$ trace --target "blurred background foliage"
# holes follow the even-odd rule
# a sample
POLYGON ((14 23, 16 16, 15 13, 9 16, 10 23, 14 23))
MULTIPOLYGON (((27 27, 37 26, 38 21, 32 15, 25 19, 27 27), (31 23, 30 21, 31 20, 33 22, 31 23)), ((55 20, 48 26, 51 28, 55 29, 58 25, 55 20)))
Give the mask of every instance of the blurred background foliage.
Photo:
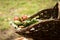
POLYGON ((40 10, 53 7, 58 1, 60 1, 60 0, 4 0, 0 0, 0 30, 2 30, 9 29, 10 25, 9 27, 9 21, 8 20, 13 18, 13 17, 17 15, 17 16, 28 15, 29 15, 29 16, 34 14, 35 13, 36 13, 40 10))

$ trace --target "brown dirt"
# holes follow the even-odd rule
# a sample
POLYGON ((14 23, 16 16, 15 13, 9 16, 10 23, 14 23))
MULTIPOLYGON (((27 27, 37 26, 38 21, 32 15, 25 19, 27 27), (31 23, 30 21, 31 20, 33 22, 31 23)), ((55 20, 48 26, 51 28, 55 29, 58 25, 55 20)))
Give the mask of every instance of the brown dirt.
POLYGON ((19 37, 21 36, 15 33, 13 28, 8 29, 10 30, 3 30, 5 31, 0 30, 0 40, 12 40, 18 37, 19 37))
MULTIPOLYGON (((19 35, 16 33, 15 32, 13 28, 11 28, 8 30, 1 31, 0 29, 0 40, 14 40, 21 37, 23 36, 19 35)), ((28 40, 32 40, 33 39, 27 38, 28 40)))

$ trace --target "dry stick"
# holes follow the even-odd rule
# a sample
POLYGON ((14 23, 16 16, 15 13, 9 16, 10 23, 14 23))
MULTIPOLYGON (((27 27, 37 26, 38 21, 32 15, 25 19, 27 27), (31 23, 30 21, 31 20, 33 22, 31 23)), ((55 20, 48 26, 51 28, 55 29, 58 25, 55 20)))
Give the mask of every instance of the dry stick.
POLYGON ((60 2, 57 3, 58 7, 58 19, 60 19, 60 2))

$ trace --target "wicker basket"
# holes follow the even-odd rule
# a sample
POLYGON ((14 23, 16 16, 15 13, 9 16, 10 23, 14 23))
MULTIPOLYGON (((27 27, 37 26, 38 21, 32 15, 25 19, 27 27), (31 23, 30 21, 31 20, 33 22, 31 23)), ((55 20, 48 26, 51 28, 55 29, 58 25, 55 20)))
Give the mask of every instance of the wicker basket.
POLYGON ((37 17, 35 16, 40 16, 38 18, 40 22, 39 22, 35 24, 33 24, 27 27, 22 29, 23 30, 17 31, 15 32, 21 35, 24 35, 26 37, 30 37, 34 39, 35 40, 60 40, 60 25, 59 14, 58 16, 59 12, 59 9, 58 11, 59 7, 58 8, 59 4, 59 1, 53 8, 47 9, 40 11, 39 12, 35 14, 28 18, 32 18, 30 19, 37 17), (41 20, 41 14, 42 12, 44 17, 45 14, 50 14, 47 16, 51 16, 46 18, 45 16, 44 18, 43 16, 44 20, 41 21, 40 18, 41 20), (53 17, 52 18, 52 19, 49 18, 53 17), (54 14, 52 14, 53 12, 54 14), (56 13, 54 13, 54 12, 55 12, 56 13))

